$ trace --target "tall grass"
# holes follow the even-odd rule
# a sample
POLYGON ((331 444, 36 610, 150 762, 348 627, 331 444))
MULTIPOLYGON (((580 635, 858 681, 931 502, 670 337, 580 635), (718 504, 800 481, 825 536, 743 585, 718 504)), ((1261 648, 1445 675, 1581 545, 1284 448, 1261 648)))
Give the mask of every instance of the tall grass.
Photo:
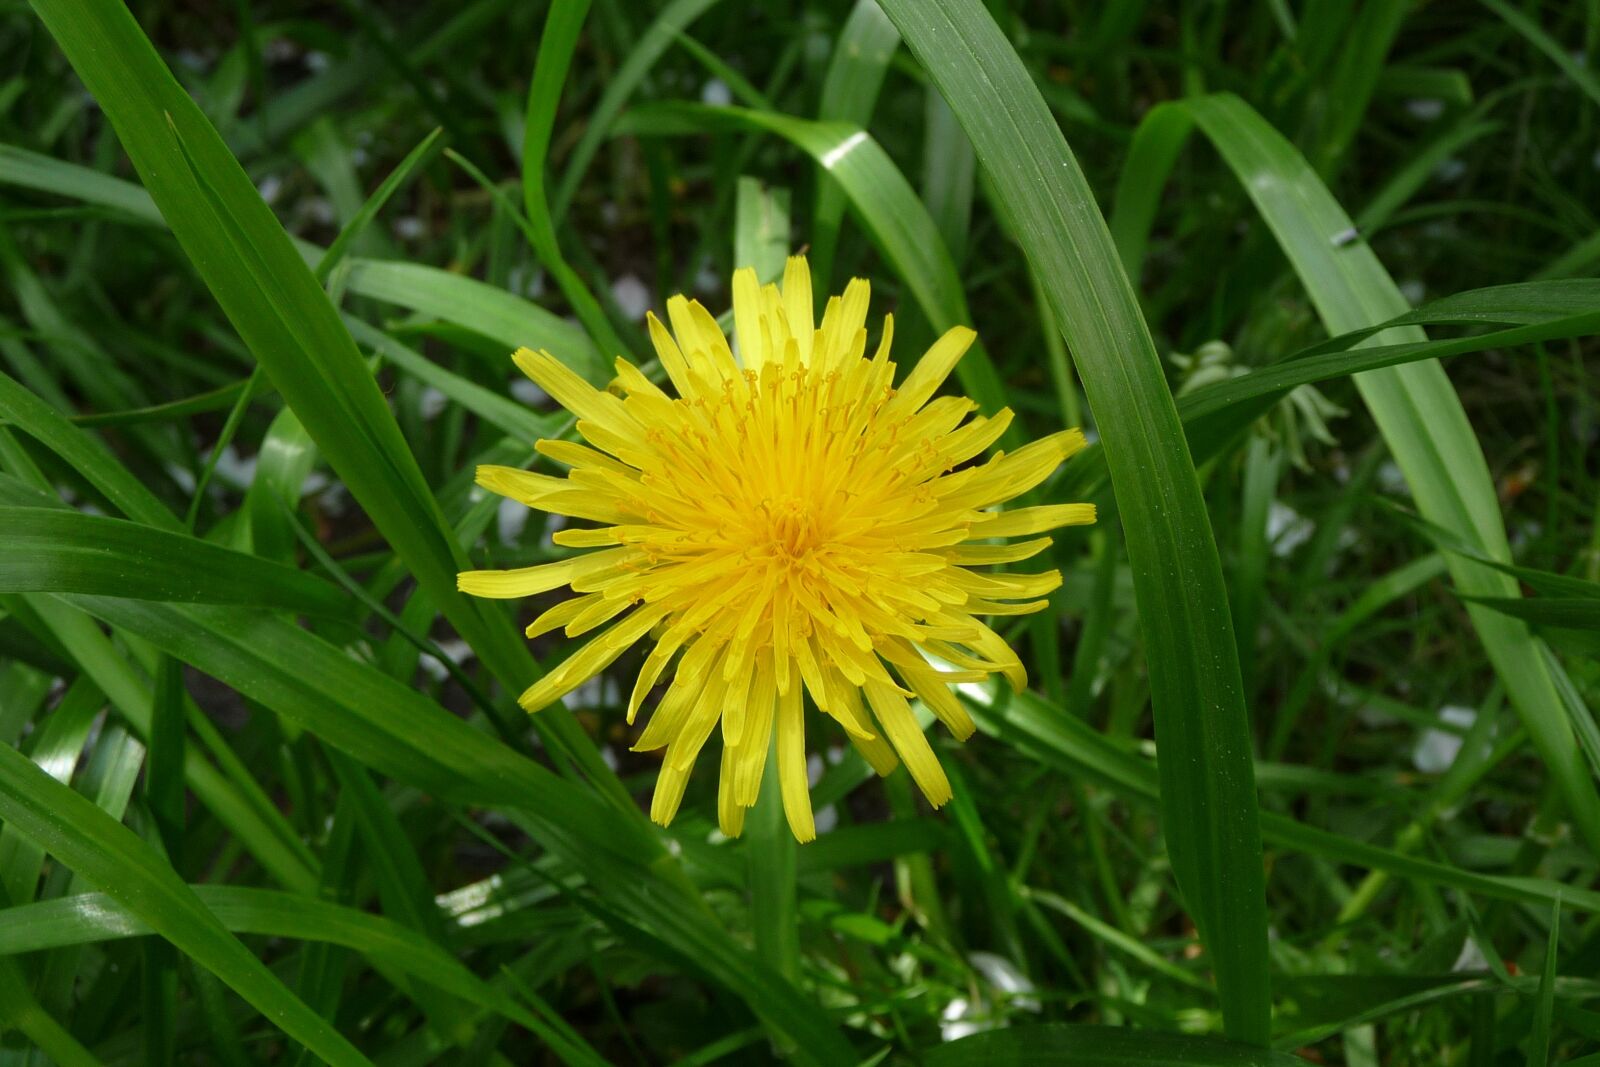
POLYGON ((1600 309, 1595 5, 986 5, 976 0, 865 0, 757 9, 705 0, 339 6, 335 11, 38 0, 0 12, 0 323, 0 1063, 922 1063, 1487 1065, 1600 1062, 1594 972, 1600 808, 1596 369, 1600 309), (832 291, 861 274, 896 308, 902 353, 961 323, 980 331, 958 385, 984 409, 1018 412, 1005 448, 1081 420, 1097 442, 1038 497, 1098 500, 1105 521, 1050 550, 1068 580, 1047 612, 1002 631, 1026 659, 1032 687, 963 686, 981 733, 965 746, 938 742, 955 798, 937 814, 812 723, 818 841, 797 847, 784 828, 774 774, 740 841, 716 833, 714 783, 698 779, 669 832, 642 815, 655 769, 619 716, 635 660, 530 719, 513 699, 567 643, 522 640, 514 607, 463 598, 456 571, 552 559, 550 530, 473 489, 474 465, 534 463, 533 441, 575 433, 559 409, 511 384, 510 349, 542 346, 600 386, 617 354, 646 357, 642 310, 684 290, 722 309, 735 265, 769 278, 802 246, 832 291))

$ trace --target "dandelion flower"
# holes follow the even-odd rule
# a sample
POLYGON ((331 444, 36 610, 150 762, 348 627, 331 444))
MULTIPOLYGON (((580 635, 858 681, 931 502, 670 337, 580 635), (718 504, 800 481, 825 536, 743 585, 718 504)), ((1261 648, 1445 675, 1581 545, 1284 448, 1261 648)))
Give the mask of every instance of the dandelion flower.
POLYGON ((815 837, 806 772, 804 698, 836 721, 877 773, 888 774, 901 761, 934 807, 948 801, 951 787, 908 702, 918 699, 960 740, 975 726, 950 686, 999 673, 1020 690, 1027 682, 1022 662, 984 618, 1039 611, 1060 573, 992 573, 977 568, 1025 561, 1050 545, 1046 530, 1095 521, 1093 504, 1075 503, 999 508, 1037 486, 1085 443, 1080 430, 1068 430, 978 462, 1012 422, 1009 409, 984 418, 968 398, 935 395, 976 335, 960 326, 941 337, 897 386, 890 351, 894 321, 886 316, 874 356, 866 356, 869 285, 854 279, 815 325, 809 267, 800 256, 789 260, 781 289, 742 269, 732 277, 736 351, 703 305, 676 295, 666 304, 672 331, 651 315, 648 330, 675 397, 622 358, 610 391, 597 390, 548 353, 519 350, 514 362, 575 417, 584 442, 540 441, 537 450, 570 469, 564 478, 499 466, 479 467, 477 484, 530 507, 598 524, 556 532, 555 543, 588 552, 522 569, 462 573, 459 588, 482 597, 519 598, 569 586, 575 595, 544 612, 526 630, 530 638, 561 628, 569 638, 607 627, 520 696, 530 713, 558 700, 650 634, 655 641, 634 683, 626 714, 630 723, 657 682, 670 679, 634 748, 666 751, 650 809, 655 822, 669 824, 680 804, 693 764, 721 724, 719 825, 736 836, 757 796, 774 731, 781 795, 791 830, 801 842, 815 837))

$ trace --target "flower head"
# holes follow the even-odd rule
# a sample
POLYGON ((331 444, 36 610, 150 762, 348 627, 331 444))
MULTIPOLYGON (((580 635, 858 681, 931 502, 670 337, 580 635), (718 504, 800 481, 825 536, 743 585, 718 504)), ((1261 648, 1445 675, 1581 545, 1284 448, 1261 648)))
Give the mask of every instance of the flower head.
POLYGON ((876 772, 887 775, 900 759, 936 808, 951 797, 947 779, 907 700, 918 699, 961 740, 975 727, 950 685, 1001 673, 1018 689, 1027 684, 1021 660, 983 618, 1039 611, 1060 573, 986 573, 974 568, 1020 562, 1048 547, 1050 528, 1094 522, 1094 505, 1076 503, 995 509, 1036 487, 1085 442, 1075 428, 975 463, 1011 424, 1011 411, 976 417, 970 399, 935 394, 976 336, 963 326, 945 333, 896 387, 889 316, 874 356, 866 357, 868 284, 854 279, 814 326, 811 280, 804 258, 790 259, 781 290, 740 269, 732 280, 737 355, 707 309, 678 295, 667 302, 672 332, 650 315, 649 332, 676 397, 621 358, 611 391, 596 390, 548 353, 519 350, 513 358, 525 373, 575 416, 584 443, 541 440, 538 451, 571 469, 564 478, 491 465, 478 468, 478 484, 530 507, 599 524, 556 532, 555 543, 587 552, 530 568, 461 573, 460 589, 484 597, 525 597, 568 585, 576 595, 541 614, 526 630, 530 638, 562 627, 569 638, 607 627, 521 695, 522 706, 536 712, 595 675, 648 633, 655 637, 628 700, 629 723, 657 681, 671 679, 634 748, 667 750, 652 802, 651 817, 665 826, 677 811, 693 764, 720 723, 722 740, 719 820, 725 833, 736 836, 756 799, 774 730, 782 798, 793 834, 803 842, 815 836, 807 784, 803 697, 837 722, 876 772))

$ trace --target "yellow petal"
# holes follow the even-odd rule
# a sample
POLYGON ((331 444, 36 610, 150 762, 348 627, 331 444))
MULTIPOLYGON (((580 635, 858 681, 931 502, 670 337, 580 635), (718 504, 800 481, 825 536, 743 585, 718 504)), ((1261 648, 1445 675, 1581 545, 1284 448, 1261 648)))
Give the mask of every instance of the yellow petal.
POLYGON ((781 794, 788 823, 796 839, 802 843, 813 841, 816 835, 810 800, 805 747, 802 692, 800 686, 795 686, 779 699, 777 730, 778 736, 777 755, 781 794))
POLYGON ((1026 536, 1044 532, 1061 527, 1093 524, 1097 517, 1095 504, 1072 503, 1020 508, 986 514, 994 516, 972 523, 971 536, 980 538, 1026 536))
POLYGON ((746 721, 741 734, 735 780, 737 804, 748 808, 756 803, 765 765, 768 758, 777 701, 773 670, 770 655, 758 655, 746 710, 746 721))
POLYGON ((730 838, 738 838, 742 833, 747 809, 737 803, 735 785, 738 760, 736 748, 727 745, 723 751, 720 769, 718 801, 718 815, 719 827, 724 835, 730 838))
POLYGON ((1064 460, 1085 447, 1085 438, 1081 431, 1074 428, 1028 444, 1008 455, 998 456, 978 470, 959 492, 941 495, 945 506, 953 508, 981 507, 1010 500, 1027 492, 1043 482, 1064 460))
POLYGON ((591 594, 572 598, 551 607, 536 618, 525 630, 525 636, 530 640, 563 627, 593 604, 604 599, 599 594, 591 594))
POLYGON ((652 312, 647 312, 648 331, 661 363, 680 396, 687 396, 690 388, 687 360, 666 328, 652 312))
POLYGON ((569 467, 581 468, 590 467, 612 471, 616 473, 634 477, 638 476, 638 471, 610 456, 573 441, 543 439, 535 443, 535 450, 569 467))
POLYGON ((664 764, 660 770, 652 797, 650 816, 653 821, 662 826, 669 826, 679 808, 692 770, 692 762, 689 767, 679 769, 664 764))
POLYGON ((811 274, 805 256, 792 256, 787 261, 782 287, 782 295, 785 312, 791 334, 797 342, 800 359, 809 363, 814 329, 814 303, 811 274))
POLYGON ((521 706, 530 713, 541 710, 608 666, 623 652, 647 632, 666 613, 662 608, 646 605, 595 638, 526 690, 519 699, 521 706))
POLYGON ((617 357, 614 364, 617 374, 617 382, 627 393, 662 399, 666 399, 666 394, 631 363, 622 357, 617 357))
POLYGON ((1047 548, 1053 543, 1051 538, 1046 537, 1028 541, 997 545, 975 544, 963 544, 947 550, 946 556, 953 565, 970 566, 1013 563, 1028 559, 1047 548))
POLYGON ((767 361, 768 347, 764 341, 762 332, 761 289, 756 273, 753 268, 745 267, 734 272, 731 285, 736 338, 738 345, 738 358, 745 368, 757 368, 767 361))
POLYGON ((601 424, 614 432, 638 431, 638 426, 626 412, 619 398, 595 388, 548 352, 520 348, 513 355, 513 360, 520 369, 563 407, 580 418, 601 424))
POLYGON ((526 568, 461 572, 458 576, 458 589, 471 595, 501 599, 531 596, 567 585, 577 578, 611 567, 638 556, 633 549, 620 547, 526 568))
POLYGON ((865 691, 880 725, 921 790, 934 808, 941 807, 952 795, 947 777, 905 699, 891 687, 869 681, 865 691))
POLYGON ((947 331, 926 353, 908 375, 897 391, 892 405, 896 413, 915 411, 931 398, 976 338, 976 333, 966 326, 956 326, 947 331))
POLYGON ((895 664, 900 674, 924 703, 958 740, 965 741, 976 729, 970 714, 939 672, 908 644, 901 641, 903 656, 895 658, 895 664))

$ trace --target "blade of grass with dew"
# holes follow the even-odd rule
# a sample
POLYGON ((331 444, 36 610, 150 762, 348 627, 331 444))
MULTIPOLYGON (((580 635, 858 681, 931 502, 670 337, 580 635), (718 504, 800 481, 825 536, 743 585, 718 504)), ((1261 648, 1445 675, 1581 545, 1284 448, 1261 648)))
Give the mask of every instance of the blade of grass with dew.
MULTIPOLYGON (((1220 95, 1188 101, 1187 107, 1249 194, 1295 268, 1330 332, 1356 330, 1407 312, 1407 303, 1369 247, 1358 241, 1340 248, 1334 239, 1351 228, 1348 217, 1294 148, 1238 97, 1220 95)), ((1358 375, 1354 381, 1404 473, 1422 514, 1496 559, 1510 560, 1496 495, 1482 451, 1452 386, 1437 362, 1425 362, 1358 375)), ((1523 624, 1483 608, 1469 606, 1469 614, 1494 667, 1567 804, 1577 830, 1591 848, 1600 851, 1600 795, 1585 766, 1537 640, 1523 624)), ((1452 556, 1450 569, 1457 588, 1468 595, 1517 596, 1513 581, 1472 561, 1452 556)), ((1425 340, 1419 328, 1396 329, 1393 339, 1404 342, 1425 340)))
POLYGON ((1164 830, 1181 890, 1215 970, 1228 1034, 1254 1045, 1267 1042, 1270 1015, 1265 894, 1257 800, 1238 660, 1217 547, 1176 410, 1148 330, 1087 182, 1020 58, 978 0, 886 1, 886 10, 965 128, 1007 211, 1077 364, 1111 470, 1144 632, 1160 761, 1164 830))

